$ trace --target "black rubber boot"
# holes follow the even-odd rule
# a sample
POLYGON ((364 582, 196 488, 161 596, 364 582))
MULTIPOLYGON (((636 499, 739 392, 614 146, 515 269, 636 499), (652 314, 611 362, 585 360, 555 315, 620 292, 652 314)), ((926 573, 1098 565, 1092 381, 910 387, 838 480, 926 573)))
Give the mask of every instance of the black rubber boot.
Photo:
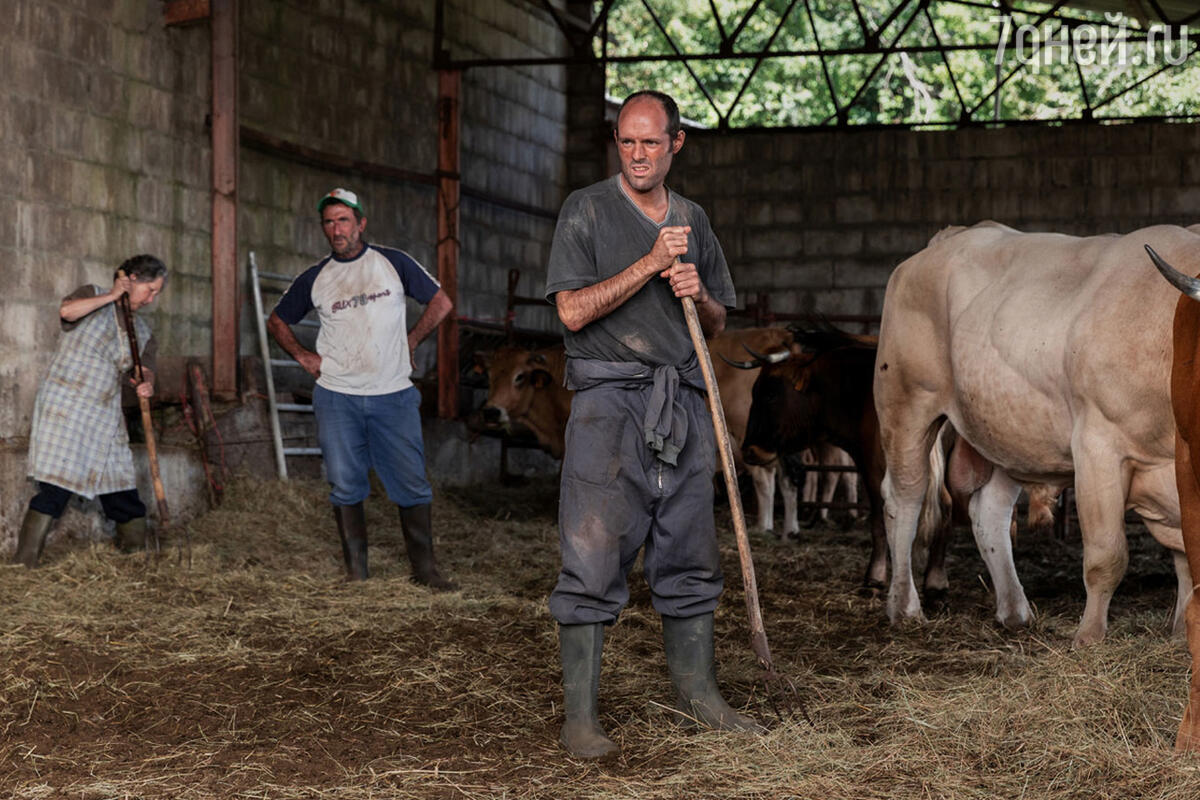
POLYGON ((115 545, 122 551, 127 553, 143 549, 146 543, 146 517, 137 517, 116 525, 116 536, 115 545))
POLYGON ((739 714, 730 707, 721 695, 715 679, 714 658, 713 615, 710 613, 686 618, 662 616, 664 647, 670 676, 677 693, 677 708, 685 720, 694 721, 715 729, 722 730, 763 732, 765 728, 750 717, 739 714))
POLYGON ((407 508, 399 506, 399 512, 407 553, 412 569, 412 580, 438 591, 453 591, 459 588, 456 584, 442 577, 438 571, 433 550, 431 514, 431 504, 424 504, 407 508))
POLYGON ((619 752, 618 746, 606 736, 598 721, 597 700, 604 632, 602 624, 559 625, 560 651, 563 677, 565 720, 560 733, 560 742, 573 757, 585 759, 597 759, 615 755, 619 752))
POLYGON ((333 510, 342 546, 347 576, 348 580, 364 580, 369 577, 368 562, 368 548, 364 508, 362 502, 351 505, 334 505, 333 510))
POLYGON ((46 540, 50 528, 54 520, 52 516, 27 508, 19 533, 17 549, 12 560, 13 563, 21 563, 30 568, 36 567, 46 540))

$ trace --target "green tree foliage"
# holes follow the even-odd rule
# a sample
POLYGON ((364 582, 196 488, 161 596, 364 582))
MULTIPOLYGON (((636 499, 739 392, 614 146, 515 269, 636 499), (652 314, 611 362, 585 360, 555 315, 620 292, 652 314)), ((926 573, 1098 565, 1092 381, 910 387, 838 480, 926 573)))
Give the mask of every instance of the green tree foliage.
POLYGON ((933 126, 1003 121, 1200 115, 1200 53, 1200 30, 1186 36, 1158 27, 1148 31, 1131 18, 1070 9, 1048 16, 1052 5, 1016 0, 1008 17, 980 2, 954 0, 762 0, 756 7, 754 0, 614 0, 596 54, 608 57, 608 93, 619 98, 640 88, 656 88, 675 95, 685 116, 708 126, 767 127, 835 124, 933 126), (653 59, 678 53, 691 57, 682 62, 653 59))

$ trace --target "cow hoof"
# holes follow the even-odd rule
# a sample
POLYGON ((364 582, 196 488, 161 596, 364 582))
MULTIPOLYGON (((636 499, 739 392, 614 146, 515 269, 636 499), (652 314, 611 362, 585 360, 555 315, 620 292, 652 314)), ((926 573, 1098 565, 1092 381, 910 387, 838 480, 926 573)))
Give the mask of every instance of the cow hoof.
POLYGON ((877 599, 884 595, 887 588, 883 582, 868 580, 858 587, 858 592, 861 596, 873 599, 877 599))
POLYGON ((926 588, 923 595, 923 605, 932 615, 942 615, 948 611, 948 590, 945 588, 926 588))

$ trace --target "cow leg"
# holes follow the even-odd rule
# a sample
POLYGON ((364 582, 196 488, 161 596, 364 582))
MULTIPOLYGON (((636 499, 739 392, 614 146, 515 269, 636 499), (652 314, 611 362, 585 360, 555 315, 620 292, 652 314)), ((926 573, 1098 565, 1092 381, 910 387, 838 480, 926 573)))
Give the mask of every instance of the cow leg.
POLYGON ((798 510, 798 493, 797 489, 783 468, 781 462, 777 461, 778 474, 777 480, 783 504, 784 517, 782 527, 782 538, 786 539, 790 537, 797 538, 799 533, 798 510))
POLYGON ((1001 469, 994 469, 986 483, 971 498, 969 505, 972 521, 972 530, 980 553, 988 569, 996 595, 996 619, 1007 629, 1012 630, 1028 626, 1032 619, 1032 613, 1015 569, 1010 531, 1013 509, 1020 492, 1020 486, 1001 469))
MULTIPOLYGON (((828 524, 831 518, 829 506, 834 500, 838 486, 838 482, 839 478, 837 473, 827 472, 822 472, 820 484, 821 488, 819 499, 822 505, 820 512, 820 518, 823 524, 828 524)), ((824 466, 828 462, 822 462, 824 466)))
MULTIPOLYGON (((1176 477, 1179 493, 1181 518, 1186 557, 1190 567, 1190 575, 1200 576, 1200 483, 1195 472, 1193 454, 1188 444, 1176 435, 1176 477)), ((1191 672, 1189 698, 1177 735, 1176 749, 1182 751, 1188 750, 1200 751, 1200 594, 1192 588, 1187 594, 1186 626, 1187 638, 1191 657, 1191 672)))
POLYGON ((1075 496, 1083 547, 1083 575, 1086 593, 1085 609, 1073 641, 1074 647, 1085 646, 1101 641, 1106 634, 1108 609, 1113 595, 1127 568, 1128 552, 1124 520, 1126 496, 1125 489, 1129 484, 1129 478, 1101 447, 1083 448, 1075 447, 1075 496))
POLYGON ((925 620, 914 581, 912 567, 912 550, 917 531, 920 514, 929 479, 928 454, 932 443, 933 431, 926 430, 917 436, 910 436, 902 443, 897 439, 894 447, 886 448, 887 467, 881 486, 884 503, 884 520, 892 567, 887 606, 889 620, 894 623, 906 619, 925 620))
MULTIPOLYGON (((820 473, 812 469, 805 469, 804 476, 804 483, 802 493, 802 501, 805 506, 803 526, 810 529, 815 525, 819 515, 819 510, 814 507, 818 500, 820 473)), ((814 448, 807 448, 801 452, 801 461, 807 467, 817 465, 814 448)))
POLYGON ((773 516, 774 510, 773 506, 774 500, 775 476, 776 464, 765 466, 746 465, 747 471, 750 475, 755 489, 758 518, 758 529, 765 531, 770 531, 774 528, 773 516))
MULTIPOLYGON (((849 505, 854 506, 859 502, 858 495, 858 475, 854 472, 843 472, 841 476, 840 480, 845 490, 845 495, 846 501, 849 505)), ((852 507, 848 512, 848 516, 851 521, 857 521, 860 517, 860 513, 857 509, 852 507)), ((846 466, 852 466, 854 462, 849 462, 846 466)))
POLYGON ((1177 594, 1172 623, 1172 637, 1179 637, 1185 636, 1187 631, 1187 610, 1194 593, 1193 584, 1186 554, 1178 551, 1173 551, 1172 554, 1177 576, 1177 594))

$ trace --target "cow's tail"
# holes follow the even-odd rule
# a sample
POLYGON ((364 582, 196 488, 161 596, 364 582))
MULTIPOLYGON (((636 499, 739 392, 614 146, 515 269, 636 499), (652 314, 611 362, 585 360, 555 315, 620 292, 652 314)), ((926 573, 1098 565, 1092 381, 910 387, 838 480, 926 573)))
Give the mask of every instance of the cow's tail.
POLYGON ((945 486, 946 456, 948 449, 945 438, 954 430, 947 421, 940 429, 929 454, 930 473, 918 526, 916 542, 923 550, 928 548, 936 532, 943 523, 946 515, 950 513, 950 495, 945 486))

